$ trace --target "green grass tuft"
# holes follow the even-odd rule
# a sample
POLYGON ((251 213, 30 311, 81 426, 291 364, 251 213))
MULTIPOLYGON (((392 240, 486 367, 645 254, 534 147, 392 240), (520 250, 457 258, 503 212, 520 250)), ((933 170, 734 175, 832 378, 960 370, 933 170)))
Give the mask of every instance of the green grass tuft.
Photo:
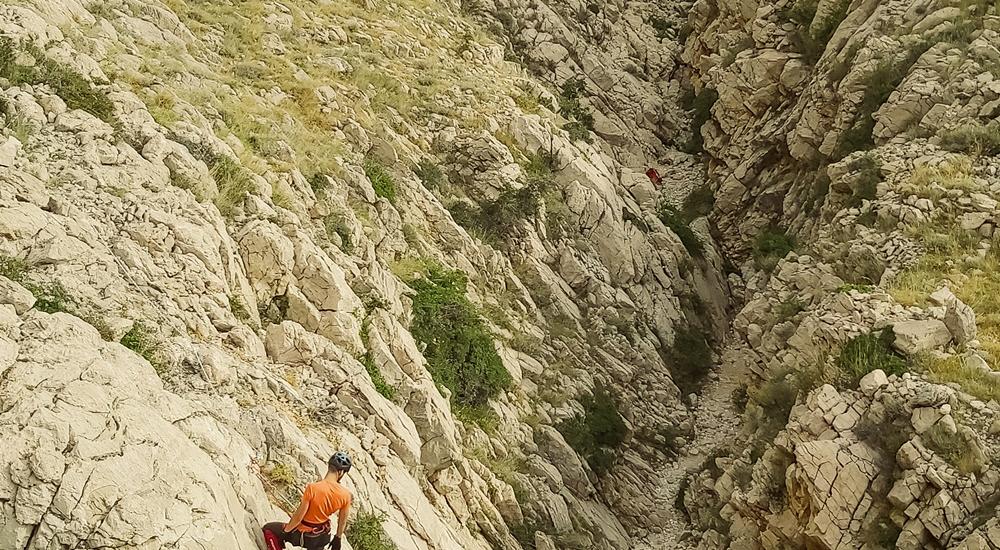
POLYGON ((894 337, 892 329, 886 329, 880 332, 875 332, 858 336, 850 340, 842 349, 836 361, 836 365, 844 378, 843 382, 851 387, 856 387, 861 378, 874 370, 881 369, 888 375, 900 375, 907 371, 908 365, 906 361, 891 348, 894 337))
POLYGON ((211 160, 211 174, 215 181, 218 188, 218 194, 215 199, 215 204, 221 213, 227 217, 232 217, 242 205, 253 186, 253 179, 251 173, 236 161, 228 157, 221 156, 211 160))
POLYGON ((364 161, 363 169, 366 175, 370 181, 377 196, 387 199, 391 203, 395 203, 397 193, 397 189, 395 179, 383 165, 374 159, 369 158, 364 161))
POLYGON ((56 95, 64 100, 68 108, 83 110, 113 126, 119 125, 114 113, 114 105, 105 91, 96 88, 82 76, 68 67, 48 58, 42 51, 31 45, 17 45, 9 37, 0 37, 0 78, 9 80, 13 85, 27 84, 32 85, 45 84, 52 88, 56 95), (34 66, 19 65, 16 61, 19 49, 36 60, 34 66))

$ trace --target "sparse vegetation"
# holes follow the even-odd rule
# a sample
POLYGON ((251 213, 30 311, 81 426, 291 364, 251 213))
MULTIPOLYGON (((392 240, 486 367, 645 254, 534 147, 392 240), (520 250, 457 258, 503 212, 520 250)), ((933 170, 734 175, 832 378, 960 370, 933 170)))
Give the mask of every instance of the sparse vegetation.
POLYGON ((685 221, 685 216, 675 207, 666 201, 662 201, 658 207, 658 216, 662 223, 678 236, 685 248, 692 257, 702 257, 704 254, 704 245, 699 237, 690 227, 689 222, 685 221))
POLYGON ((344 214, 338 213, 331 213, 324 217, 324 226, 328 239, 333 242, 339 242, 339 246, 341 250, 348 254, 354 252, 354 245, 351 232, 344 214))
POLYGON ((426 188, 432 190, 441 188, 446 182, 446 177, 436 163, 429 159, 424 159, 414 168, 414 172, 426 188))
POLYGON ((469 202, 460 200, 449 205, 448 209, 455 221, 483 240, 497 246, 503 245, 513 239, 521 229, 521 223, 527 220, 536 221, 545 203, 547 216, 547 227, 558 237, 565 221, 562 201, 555 199, 559 192, 552 183, 553 158, 545 152, 527 155, 522 165, 527 181, 519 188, 509 188, 503 191, 494 199, 485 201, 477 207, 469 202))
POLYGON ((561 422, 557 427, 571 447, 586 460, 593 470, 601 477, 610 469, 615 450, 625 441, 626 428, 615 401, 603 388, 597 388, 593 396, 581 399, 585 413, 561 422))
POLYGON ((864 284, 845 283, 845 284, 838 287, 837 292, 842 293, 849 293, 853 291, 864 293, 870 293, 875 291, 876 287, 872 285, 864 284))
POLYGON ((718 99, 719 95, 717 91, 711 88, 705 88, 696 95, 692 94, 685 98, 682 98, 682 105, 687 109, 692 111, 691 130, 691 136, 686 144, 683 145, 683 150, 691 154, 700 154, 704 149, 704 139, 701 133, 702 126, 710 120, 712 116, 711 110, 718 99))
POLYGON ((969 441, 966 435, 961 431, 954 433, 941 423, 937 423, 921 435, 921 439, 927 447, 964 474, 979 473, 985 465, 983 453, 977 449, 975 442, 969 441))
POLYGON ((753 250, 754 261, 757 268, 766 271, 772 271, 779 261, 785 258, 787 254, 795 249, 796 243, 794 238, 781 228, 772 227, 762 231, 755 239, 753 250))
POLYGON ((783 301, 776 306, 775 311, 777 319, 775 320, 779 323, 787 321, 791 319, 796 315, 806 309, 806 305, 797 297, 794 296, 783 301))
POLYGON ((971 158, 964 156, 957 156, 935 165, 923 165, 916 168, 908 181, 908 189, 918 196, 934 200, 938 200, 946 194, 947 190, 956 189, 967 191, 975 191, 979 188, 973 176, 973 164, 971 158))
POLYGON ((295 480, 295 476, 294 471, 290 467, 283 463, 272 463, 265 467, 263 472, 271 483, 276 486, 283 487, 292 485, 295 480))
POLYGON ((880 170, 881 166, 878 160, 872 154, 865 154, 851 163, 849 168, 857 173, 854 179, 854 185, 852 189, 852 196, 848 203, 848 207, 858 207, 862 205, 864 200, 874 200, 877 196, 877 186, 883 179, 880 170))
POLYGON ((160 344, 155 338, 153 331, 140 321, 135 321, 131 329, 123 335, 120 341, 121 344, 133 351, 148 361, 158 373, 163 374, 165 367, 159 354, 159 350, 160 344))
POLYGON ((958 383, 965 392, 985 401, 995 400, 1000 401, 1000 382, 985 372, 967 365, 964 359, 960 356, 941 358, 926 355, 918 358, 916 362, 916 366, 929 374, 932 380, 941 383, 958 383))
POLYGON ((829 13, 819 21, 815 21, 819 4, 818 0, 797 0, 783 12, 784 18, 793 23, 799 28, 789 37, 806 60, 812 64, 816 63, 822 55, 833 34, 846 17, 851 0, 838 0, 829 13))
POLYGON ((934 43, 928 39, 913 44, 906 50, 901 58, 884 60, 867 76, 863 84, 864 94, 855 117, 854 125, 841 136, 835 158, 843 158, 855 151, 866 150, 874 146, 873 132, 875 125, 874 114, 888 99, 890 95, 900 84, 921 55, 934 43))
POLYGON ((986 125, 967 124, 951 130, 943 132, 940 137, 941 148, 951 151, 964 153, 977 156, 991 156, 1000 154, 1000 123, 994 122, 986 125))
POLYGON ((231 217, 236 213, 237 208, 241 208, 244 200, 249 195, 254 183, 251 173, 235 160, 224 156, 220 156, 209 161, 211 175, 215 181, 219 192, 215 199, 215 205, 224 216, 231 217))
POLYGON ((590 143, 592 139, 589 133, 593 130, 594 120, 590 108, 584 105, 581 101, 585 91, 585 83, 583 79, 570 80, 563 84, 559 100, 559 113, 571 122, 562 127, 570 133, 571 139, 583 141, 590 143))
POLYGON ((885 330, 857 336, 849 341, 842 349, 836 361, 837 366, 844 378, 844 383, 854 388, 863 376, 875 370, 881 369, 888 375, 900 375, 907 370, 907 362, 891 348, 894 337, 891 328, 885 330))
POLYGON ((95 87, 81 75, 69 68, 47 57, 44 52, 30 44, 17 45, 9 37, 0 37, 0 78, 9 80, 12 85, 48 85, 64 101, 69 109, 81 109, 114 126, 118 125, 114 112, 114 104, 105 92, 95 87), (32 66, 21 65, 16 62, 18 50, 32 57, 35 62, 32 66))
POLYGON ((238 321, 245 323, 247 322, 252 318, 242 297, 236 294, 230 294, 228 297, 228 302, 231 311, 238 321))
POLYGON ((391 173, 379 162, 372 158, 366 158, 363 167, 366 175, 370 181, 377 196, 384 198, 391 203, 395 203, 397 190, 395 180, 391 173))
POLYGON ((352 548, 356 550, 396 550, 397 546, 385 532, 383 524, 387 516, 383 513, 372 510, 358 512, 351 520, 345 535, 352 548))
POLYGON ((668 364, 672 373, 673 381, 683 395, 698 392, 712 366, 711 349, 702 333, 692 328, 685 328, 677 332, 673 345, 667 355, 668 364))
POLYGON ((467 279, 463 273, 431 265, 427 269, 422 277, 408 279, 408 283, 416 292, 413 301, 413 320, 411 331, 416 339, 426 345, 425 356, 428 362, 428 369, 436 383, 449 389, 456 405, 472 408, 484 407, 489 401, 511 386, 512 378, 501 362, 492 338, 476 309, 466 296, 467 279))

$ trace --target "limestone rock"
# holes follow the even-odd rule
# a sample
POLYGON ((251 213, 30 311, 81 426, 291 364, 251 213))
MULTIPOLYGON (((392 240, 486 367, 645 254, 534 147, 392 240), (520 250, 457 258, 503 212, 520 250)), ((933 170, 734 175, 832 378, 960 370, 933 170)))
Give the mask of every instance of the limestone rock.
POLYGON ((923 320, 905 321, 892 325, 895 336, 894 346, 901 352, 908 355, 912 355, 940 348, 948 344, 952 339, 952 334, 943 321, 932 320, 923 320))

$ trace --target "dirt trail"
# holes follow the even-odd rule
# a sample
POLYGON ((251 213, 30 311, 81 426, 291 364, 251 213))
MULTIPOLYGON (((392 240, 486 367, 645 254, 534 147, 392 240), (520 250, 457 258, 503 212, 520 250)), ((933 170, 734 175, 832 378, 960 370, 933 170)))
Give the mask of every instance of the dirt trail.
POLYGON ((691 540, 685 540, 689 527, 686 517, 673 506, 681 483, 688 473, 700 467, 707 456, 723 443, 733 440, 739 429, 739 415, 733 407, 731 396, 733 391, 745 381, 747 373, 732 365, 716 366, 717 378, 708 382, 699 397, 693 413, 695 421, 695 439, 684 447, 678 459, 665 465, 660 471, 660 481, 656 490, 657 499, 664 510, 669 513, 668 521, 663 524, 661 532, 651 533, 643 539, 636 540, 633 550, 661 550, 695 548, 691 540))

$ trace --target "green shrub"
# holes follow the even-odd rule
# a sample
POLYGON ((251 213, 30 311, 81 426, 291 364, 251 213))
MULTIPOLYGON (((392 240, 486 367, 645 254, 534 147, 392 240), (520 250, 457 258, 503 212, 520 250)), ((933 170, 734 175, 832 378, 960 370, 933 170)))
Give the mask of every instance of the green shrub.
POLYGON ((766 271, 772 271, 779 261, 785 258, 787 254, 795 249, 796 245, 795 239, 780 228, 771 227, 761 232, 755 239, 753 250, 754 261, 757 268, 766 271))
POLYGON ((159 344, 156 340, 152 331, 140 321, 135 321, 131 329, 121 338, 120 343, 127 348, 133 351, 148 361, 158 373, 162 371, 162 363, 159 357, 159 344))
MULTIPOLYGON (((558 192, 554 187, 552 181, 554 158, 545 152, 536 154, 528 154, 522 167, 525 175, 526 183, 521 187, 504 189, 497 198, 486 201, 476 207, 464 201, 457 201, 448 206, 449 211, 456 222, 472 232, 485 241, 498 246, 515 238, 520 227, 520 222, 537 219, 543 203, 549 204, 559 202, 550 199, 558 192)), ((560 211, 557 207, 552 213, 551 225, 558 225, 560 211)))
POLYGON ((230 309, 236 319, 244 323, 248 322, 251 318, 250 314, 242 298, 236 294, 230 294, 228 297, 228 301, 230 309))
POLYGON ((870 293, 874 292, 876 287, 874 285, 850 283, 846 283, 837 288, 837 292, 842 293, 849 293, 852 291, 857 291, 863 293, 870 293))
POLYGON ((987 125, 969 124, 942 133, 940 137, 941 147, 952 152, 962 152, 974 155, 994 156, 1000 154, 1000 124, 995 122, 987 125))
POLYGON ((563 125, 563 129, 567 131, 571 140, 575 142, 580 141, 590 144, 593 140, 589 128, 582 123, 577 121, 573 121, 563 125))
POLYGON ((473 305, 466 297, 467 279, 463 273, 431 266, 422 277, 407 282, 416 292, 413 301, 413 321, 411 329, 415 338, 426 346, 424 354, 428 362, 428 369, 436 383, 449 389, 456 404, 471 407, 480 407, 510 387, 512 379, 497 353, 492 337, 473 305))
POLYGON ((677 208, 665 201, 658 206, 658 216, 662 223, 678 236, 685 248, 692 257, 700 257, 704 256, 704 245, 699 237, 690 227, 684 216, 677 208))
POLYGON ((667 359, 672 375, 674 383, 683 395, 698 392, 712 366, 711 350, 703 334, 695 329, 684 328, 679 330, 675 336, 674 343, 667 355, 667 359))
POLYGON ((325 174, 317 172, 308 178, 309 185, 315 195, 320 196, 329 188, 329 177, 325 174))
POLYGON ((676 34, 676 30, 670 21, 654 15, 649 22, 659 40, 669 39, 671 35, 676 34))
POLYGON ((27 279, 27 275, 30 269, 30 265, 26 262, 17 258, 6 256, 0 256, 0 275, 5 277, 16 283, 22 283, 27 279))
POLYGON ((575 416, 560 423, 557 428, 572 448, 580 455, 585 458, 593 470, 600 476, 605 474, 611 467, 615 450, 625 441, 626 426, 618 410, 615 400, 602 388, 597 388, 593 396, 589 396, 581 400, 585 414, 575 416))
POLYGON ((249 194, 253 186, 252 174, 235 160, 225 156, 211 158, 208 164, 211 166, 210 172, 217 185, 218 193, 214 201, 216 206, 224 216, 231 217, 249 194))
POLYGON ((440 188, 446 181, 445 175, 435 162, 429 159, 424 159, 414 168, 414 172, 426 188, 431 190, 440 188))
POLYGON ((814 64, 820 59, 833 34, 846 17, 851 0, 839 0, 834 7, 832 12, 814 25, 818 4, 818 0, 798 0, 783 13, 784 17, 797 25, 798 29, 790 35, 790 39, 807 62, 814 64))
POLYGON ((372 511, 362 511, 352 518, 345 533, 346 538, 354 550, 396 550, 397 546, 385 532, 383 524, 387 516, 383 513, 372 511))
POLYGON ((114 126, 118 125, 114 112, 114 104, 105 92, 96 88, 81 75, 67 67, 45 56, 44 52, 31 45, 18 46, 9 38, 0 36, 0 78, 7 79, 14 85, 28 84, 33 85, 45 84, 52 88, 55 93, 66 102, 67 107, 71 109, 81 109, 114 126), (30 67, 20 65, 15 62, 19 48, 35 59, 35 65, 30 67))
POLYGON ((25 280, 22 284, 33 294, 36 299, 34 309, 51 314, 60 312, 69 313, 74 313, 75 309, 75 301, 69 294, 61 283, 57 281, 42 283, 37 283, 25 280))
POLYGON ((934 43, 929 40, 923 40, 906 49, 906 55, 899 59, 888 59, 881 62, 863 81, 864 94, 855 117, 855 122, 840 138, 835 156, 837 158, 843 158, 855 151, 870 149, 874 144, 873 130, 875 125, 874 114, 888 99, 891 94, 900 84, 921 55, 934 43))
POLYGON ((755 445, 758 449, 755 454, 761 453, 764 446, 768 445, 786 425, 792 408, 796 402, 800 388, 797 380, 786 371, 777 374, 750 393, 750 399, 755 404, 754 413, 748 420, 749 425, 754 433, 755 445))
POLYGON ((391 203, 395 203, 397 189, 395 179, 382 164, 372 158, 366 158, 363 167, 366 175, 370 181, 377 196, 387 199, 391 203))
POLYGON ((711 109, 719 98, 718 92, 711 88, 706 87, 698 94, 691 97, 690 104, 690 109, 692 110, 691 131, 691 136, 689 140, 682 148, 685 152, 692 154, 698 154, 704 151, 704 141, 701 133, 701 129, 712 117, 711 109))
POLYGON ((741 414, 746 411, 746 407, 749 402, 749 386, 746 384, 742 384, 734 389, 731 394, 731 400, 736 411, 741 414))
MULTIPOLYGON (((586 130, 588 133, 587 137, 589 141, 589 131, 593 131, 594 121, 593 116, 589 108, 582 104, 580 100, 583 96, 585 91, 585 83, 583 79, 570 80, 563 84, 560 97, 558 98, 559 106, 559 113, 571 122, 576 122, 580 128, 574 131, 578 134, 586 130)), ((573 135, 574 130, 567 129, 573 135)))
POLYGON ((907 370, 907 362, 892 349, 894 334, 890 328, 883 331, 860 335, 850 340, 842 349, 836 361, 837 366, 844 378, 844 382, 854 388, 862 377, 875 370, 881 369, 888 375, 900 375, 907 370))
POLYGON ((264 470, 264 473, 272 484, 278 486, 288 486, 293 484, 295 480, 295 476, 294 471, 290 467, 283 463, 276 463, 268 465, 264 470))
POLYGON ((374 386, 377 392, 387 399, 392 400, 396 392, 396 388, 388 384, 375 362, 370 351, 363 356, 361 361, 369 375, 374 386))

